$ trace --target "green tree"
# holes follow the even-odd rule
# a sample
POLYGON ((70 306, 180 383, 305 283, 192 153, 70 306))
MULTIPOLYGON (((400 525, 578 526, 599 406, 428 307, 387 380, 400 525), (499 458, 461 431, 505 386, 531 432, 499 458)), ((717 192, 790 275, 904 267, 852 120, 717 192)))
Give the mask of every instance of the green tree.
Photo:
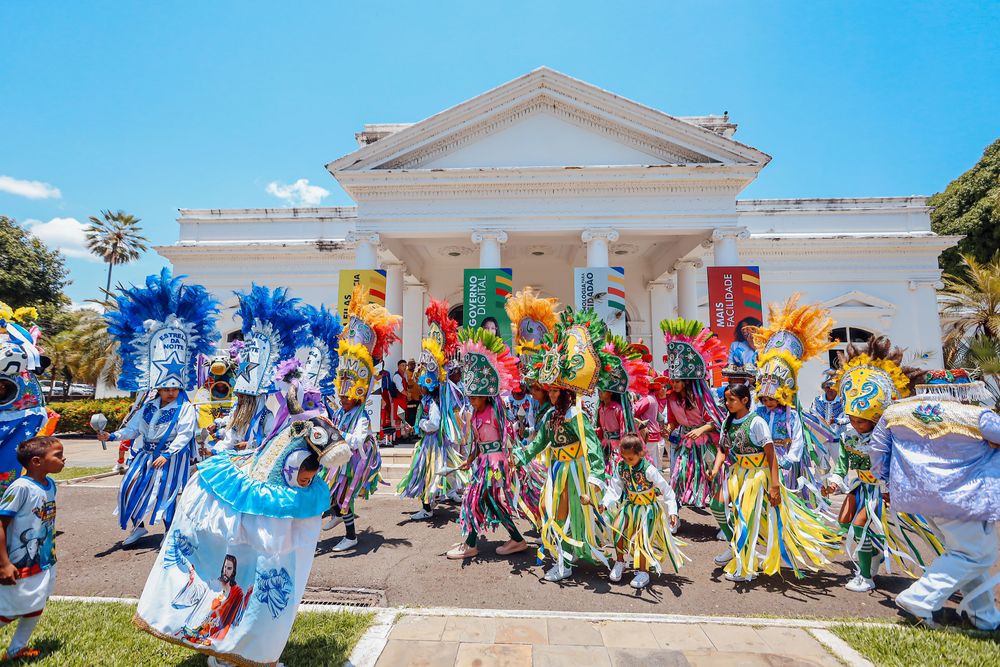
POLYGON ((1000 138, 987 147, 978 163, 949 184, 946 189, 930 198, 929 203, 934 208, 931 214, 932 231, 940 234, 961 235, 967 237, 955 247, 944 251, 939 260, 941 268, 950 273, 956 272, 962 265, 961 255, 968 254, 980 262, 988 262, 1000 248, 1000 138))
POLYGON ((944 274, 944 287, 940 292, 940 297, 946 361, 956 366, 962 349, 970 339, 983 337, 1000 342, 1000 251, 987 262, 980 262, 972 254, 960 255, 961 265, 955 272, 944 274))
POLYGON ((139 225, 140 219, 121 210, 114 212, 103 210, 100 217, 89 216, 90 224, 86 230, 87 245, 89 250, 109 265, 105 293, 109 293, 111 289, 111 279, 113 266, 117 264, 126 264, 138 259, 146 249, 148 240, 141 233, 142 229, 139 225))
POLYGON ((40 327, 44 325, 65 309, 69 302, 62 290, 70 283, 62 254, 49 248, 10 218, 0 215, 0 276, 0 300, 13 307, 35 306, 40 312, 40 327))
MULTIPOLYGON (((79 312, 77 324, 67 333, 76 343, 75 347, 68 352, 66 359, 75 381, 96 384, 102 379, 109 384, 115 384, 121 371, 121 360, 117 352, 118 344, 107 331, 107 323, 103 315, 91 309, 84 309, 79 312)), ((115 304, 105 302, 105 312, 115 304)))

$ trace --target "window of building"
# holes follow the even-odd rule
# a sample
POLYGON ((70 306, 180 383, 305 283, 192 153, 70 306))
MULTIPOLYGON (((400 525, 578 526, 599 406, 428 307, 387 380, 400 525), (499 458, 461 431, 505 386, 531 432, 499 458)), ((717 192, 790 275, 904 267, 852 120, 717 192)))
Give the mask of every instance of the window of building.
POLYGON ((828 352, 829 368, 838 368, 840 364, 839 358, 839 354, 845 351, 848 344, 853 343, 867 343, 875 334, 872 332, 859 327, 849 326, 834 328, 831 334, 831 340, 839 341, 837 345, 828 352))

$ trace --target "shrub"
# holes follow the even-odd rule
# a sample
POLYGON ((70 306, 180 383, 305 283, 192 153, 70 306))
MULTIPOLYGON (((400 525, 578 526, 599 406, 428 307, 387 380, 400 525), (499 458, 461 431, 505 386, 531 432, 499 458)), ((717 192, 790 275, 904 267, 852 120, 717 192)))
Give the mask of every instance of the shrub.
POLYGON ((48 408, 60 414, 60 419, 56 427, 58 433, 72 433, 77 432, 92 433, 90 422, 91 416, 96 413, 103 413, 108 419, 107 431, 111 431, 118 428, 122 421, 126 416, 132 404, 132 398, 86 399, 47 404, 48 408))

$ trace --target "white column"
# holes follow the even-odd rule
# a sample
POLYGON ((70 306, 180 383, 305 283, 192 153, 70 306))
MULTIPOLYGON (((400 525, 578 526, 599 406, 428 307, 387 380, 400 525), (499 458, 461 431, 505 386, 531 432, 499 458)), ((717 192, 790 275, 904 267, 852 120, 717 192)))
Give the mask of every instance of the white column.
POLYGON ((911 303, 908 309, 912 312, 914 330, 913 339, 910 350, 915 349, 930 356, 921 360, 920 365, 929 368, 943 368, 942 340, 939 307, 937 297, 937 290, 943 287, 943 283, 936 279, 918 279, 908 281, 908 287, 911 293, 911 303))
POLYGON ((750 235, 748 230, 744 228, 726 228, 713 230, 712 237, 715 266, 738 266, 740 261, 737 241, 749 239, 750 235))
MULTIPOLYGON (((399 316, 403 314, 404 264, 397 262, 390 262, 385 264, 386 276, 386 307, 388 311, 399 316)), ((400 357, 402 351, 401 344, 397 342, 390 349, 386 357, 387 363, 386 368, 394 370, 395 364, 400 357)))
POLYGON ((678 316, 687 319, 699 319, 698 298, 697 280, 698 272, 704 265, 702 259, 688 258, 679 260, 675 263, 674 268, 677 273, 677 300, 678 316))
POLYGON ((660 321, 672 319, 676 316, 677 303, 676 282, 671 276, 648 283, 647 287, 650 299, 651 338, 650 345, 654 368, 662 370, 665 366, 663 362, 663 357, 666 353, 666 345, 659 327, 660 321))
POLYGON ((378 256, 379 236, 377 232, 355 231, 350 231, 346 236, 347 241, 355 244, 355 269, 378 269, 378 256))
POLYGON ((419 359, 423 334, 426 286, 422 284, 410 284, 404 286, 403 298, 402 349, 402 357, 408 359, 419 359))
POLYGON ((471 238, 472 242, 478 245, 480 250, 480 268, 501 268, 501 246, 506 243, 508 239, 506 232, 501 230, 476 230, 472 232, 471 238))
POLYGON ((582 241, 587 245, 587 267, 609 267, 609 249, 610 243, 617 241, 619 237, 619 233, 616 230, 608 228, 602 228, 598 229, 587 229, 582 232, 581 237, 582 241))

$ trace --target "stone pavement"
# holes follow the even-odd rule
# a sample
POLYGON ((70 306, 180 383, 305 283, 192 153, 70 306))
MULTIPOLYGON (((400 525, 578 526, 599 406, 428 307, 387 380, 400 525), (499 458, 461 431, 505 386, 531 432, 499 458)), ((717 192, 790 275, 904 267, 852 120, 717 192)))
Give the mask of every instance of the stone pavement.
POLYGON ((357 666, 394 667, 615 667, 659 665, 705 667, 722 665, 827 667, 871 665, 817 623, 763 619, 755 620, 664 617, 661 621, 644 614, 643 620, 601 620, 596 616, 587 617, 542 613, 533 617, 493 616, 488 611, 468 610, 466 615, 455 609, 438 615, 432 610, 402 611, 382 624, 376 624, 354 652, 351 663, 357 666))

